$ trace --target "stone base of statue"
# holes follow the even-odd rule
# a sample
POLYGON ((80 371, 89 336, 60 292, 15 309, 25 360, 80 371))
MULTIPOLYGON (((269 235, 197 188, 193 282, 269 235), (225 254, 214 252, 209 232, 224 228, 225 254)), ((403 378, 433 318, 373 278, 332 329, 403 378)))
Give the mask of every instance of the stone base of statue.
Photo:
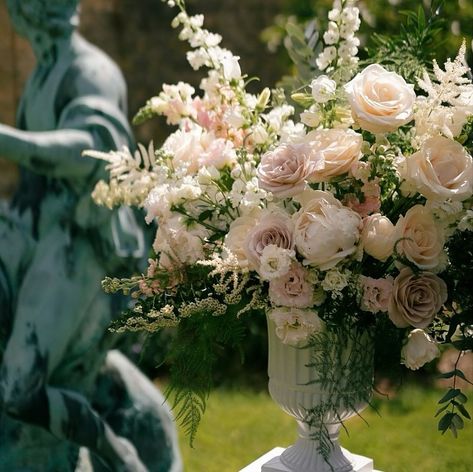
MULTIPOLYGON (((281 447, 276 447, 246 467, 240 470, 240 472, 300 472, 291 470, 281 463, 280 456, 286 450, 281 447)), ((381 472, 374 469, 373 466, 373 460, 369 458, 351 453, 342 447, 344 455, 350 458, 352 465, 351 472, 381 472)))

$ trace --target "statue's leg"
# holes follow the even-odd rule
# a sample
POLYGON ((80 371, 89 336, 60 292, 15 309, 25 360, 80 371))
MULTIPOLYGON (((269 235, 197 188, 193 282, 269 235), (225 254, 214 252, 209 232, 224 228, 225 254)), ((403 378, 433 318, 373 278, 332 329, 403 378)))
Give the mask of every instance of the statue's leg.
POLYGON ((107 353, 105 362, 96 383, 97 388, 94 397, 94 405, 103 417, 116 433, 130 440, 136 447, 142 460, 151 472, 181 472, 183 467, 177 439, 177 433, 173 417, 163 395, 141 371, 125 356, 117 350, 112 350, 107 353))
MULTIPOLYGON (((96 414, 84 396, 58 386, 48 385, 50 379, 68 356, 68 352, 78 348, 74 345, 80 337, 79 329, 96 303, 102 272, 89 245, 85 241, 75 240, 71 246, 62 230, 58 228, 49 233, 48 237, 39 244, 34 258, 20 290, 12 332, 7 344, 0 373, 0 407, 10 415, 18 419, 44 428, 56 436, 86 447, 103 459, 112 470, 140 472, 146 470, 130 443, 115 435, 111 428, 96 414)), ((97 316, 110 317, 108 309, 103 315, 97 312, 97 316)))

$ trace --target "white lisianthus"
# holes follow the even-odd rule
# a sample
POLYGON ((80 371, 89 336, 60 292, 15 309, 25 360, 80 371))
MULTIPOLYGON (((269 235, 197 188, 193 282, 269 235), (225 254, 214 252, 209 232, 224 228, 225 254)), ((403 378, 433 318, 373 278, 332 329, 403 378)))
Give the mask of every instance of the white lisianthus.
POLYGON ((267 280, 269 281, 286 275, 290 268, 291 264, 295 257, 295 251, 279 247, 273 244, 271 244, 263 248, 260 260, 260 266, 258 271, 263 280, 267 280))
POLYGON ((467 210, 466 214, 465 215, 460 221, 458 225, 458 229, 461 231, 473 231, 473 210, 467 210))
POLYGON ((412 370, 416 370, 440 355, 440 352, 438 347, 434 340, 422 329, 414 329, 408 334, 407 342, 401 350, 402 363, 412 370))
POLYGON ((293 308, 279 307, 271 310, 268 314, 269 319, 274 322, 276 334, 282 343, 297 347, 302 345, 307 342, 312 334, 323 329, 324 324, 315 311, 293 308))
POLYGON ((311 92, 313 97, 316 102, 321 103, 325 103, 334 98, 335 93, 336 89, 336 82, 325 75, 321 75, 315 79, 311 82, 311 92))
POLYGON ((300 114, 300 118, 301 122, 307 126, 312 128, 316 128, 320 124, 322 119, 322 114, 314 107, 316 106, 312 106, 307 110, 306 110, 300 114))

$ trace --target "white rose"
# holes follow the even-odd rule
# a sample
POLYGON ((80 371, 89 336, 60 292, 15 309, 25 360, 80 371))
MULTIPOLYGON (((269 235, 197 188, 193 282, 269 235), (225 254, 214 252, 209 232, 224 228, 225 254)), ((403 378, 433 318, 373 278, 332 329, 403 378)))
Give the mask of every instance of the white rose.
POLYGON ((408 210, 404 216, 401 216, 396 224, 395 230, 396 248, 398 252, 421 269, 426 270, 431 270, 439 266, 443 252, 444 238, 441 228, 434 218, 430 210, 421 205, 415 205, 408 210))
POLYGON ((334 98, 335 93, 336 89, 336 82, 325 75, 321 75, 315 79, 311 82, 311 89, 312 95, 315 101, 319 103, 325 103, 334 98))
POLYGON ((297 250, 305 259, 305 263, 318 267, 322 270, 327 270, 333 267, 343 259, 355 253, 360 234, 360 229, 362 221, 360 216, 349 208, 343 206, 332 194, 322 191, 308 191, 303 194, 301 199, 302 207, 294 216, 295 225, 294 232, 294 238, 297 250))
POLYGON ((435 358, 439 356, 440 352, 434 340, 422 329, 414 329, 409 333, 407 342, 401 350, 402 363, 412 370, 417 370, 425 364, 431 361, 435 358))
POLYGON ((406 158, 404 165, 401 172, 411 186, 415 187, 417 191, 427 198, 434 200, 446 200, 450 199, 461 201, 468 199, 473 193, 473 160, 464 147, 457 142, 441 136, 437 136, 426 140, 419 151, 406 158))
POLYGON ((389 72, 378 64, 371 64, 344 86, 350 103, 353 116, 362 128, 373 133, 382 133, 394 131, 411 120, 413 116, 413 108, 416 98, 413 87, 405 82, 401 76, 393 72, 389 72))
POLYGON ((386 217, 378 213, 377 213, 367 217, 363 221, 363 230, 361 236, 361 241, 365 252, 376 259, 384 262, 393 253, 395 239, 394 236, 395 232, 395 228, 391 221, 386 217))
POLYGON ((307 342, 312 334, 323 329, 323 322, 315 311, 294 308, 279 307, 271 310, 268 314, 269 318, 274 322, 277 336, 284 344, 295 346, 300 346, 307 342))

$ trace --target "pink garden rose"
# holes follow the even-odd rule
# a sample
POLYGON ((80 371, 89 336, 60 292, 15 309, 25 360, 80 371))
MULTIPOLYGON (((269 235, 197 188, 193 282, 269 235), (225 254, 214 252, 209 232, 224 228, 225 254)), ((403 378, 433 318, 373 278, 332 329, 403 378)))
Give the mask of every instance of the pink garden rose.
POLYGON ((243 248, 246 254, 250 270, 258 270, 262 254, 265 247, 270 245, 274 245, 280 248, 290 250, 294 249, 293 224, 289 216, 282 213, 268 213, 260 219, 258 223, 249 230, 246 237, 243 248))
POLYGON ((293 196, 304 190, 307 177, 315 171, 323 166, 323 162, 321 158, 313 159, 311 148, 306 144, 282 144, 275 149, 264 154, 258 167, 257 172, 259 186, 265 190, 271 192, 278 198, 284 198, 293 196))
POLYGON ((403 268, 394 281, 393 292, 388 307, 388 313, 391 320, 397 327, 402 328, 410 326, 417 328, 425 328, 429 326, 447 299, 447 287, 444 281, 434 274, 429 272, 424 272, 417 275, 409 268, 403 268))
POLYGON ((271 302, 275 305, 290 307, 307 308, 313 305, 313 296, 314 294, 313 285, 307 281, 308 276, 308 272, 299 262, 293 262, 288 272, 283 276, 270 281, 269 288, 269 295, 271 302))

